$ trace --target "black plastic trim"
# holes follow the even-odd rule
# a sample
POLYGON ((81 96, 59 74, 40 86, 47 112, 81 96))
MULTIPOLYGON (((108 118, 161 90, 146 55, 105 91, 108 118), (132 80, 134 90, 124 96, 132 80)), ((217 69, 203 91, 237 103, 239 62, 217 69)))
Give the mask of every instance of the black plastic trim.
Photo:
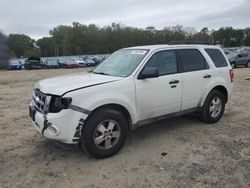
POLYGON ((172 117, 176 117, 187 114, 198 111, 201 109, 198 107, 194 108, 193 108, 177 112, 164 115, 151 118, 139 121, 135 124, 133 126, 134 128, 142 126, 153 123, 159 121, 167 119, 172 117))
POLYGON ((87 115, 88 115, 92 112, 91 111, 78 106, 72 105, 71 106, 70 104, 69 109, 83 113, 87 115))

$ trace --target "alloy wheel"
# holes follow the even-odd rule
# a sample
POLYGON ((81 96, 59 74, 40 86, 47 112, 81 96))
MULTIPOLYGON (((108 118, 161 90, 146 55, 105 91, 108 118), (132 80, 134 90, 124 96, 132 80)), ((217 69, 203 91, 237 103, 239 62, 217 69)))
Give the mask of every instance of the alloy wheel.
POLYGON ((109 149, 115 146, 119 140, 121 134, 121 130, 120 126, 116 121, 112 120, 106 120, 102 122, 96 127, 94 134, 94 142, 96 146, 100 149, 105 150, 109 149))
POLYGON ((219 97, 215 97, 215 99, 214 97, 210 103, 209 111, 211 116, 211 117, 216 118, 220 113, 222 109, 222 102, 220 98, 219 97))

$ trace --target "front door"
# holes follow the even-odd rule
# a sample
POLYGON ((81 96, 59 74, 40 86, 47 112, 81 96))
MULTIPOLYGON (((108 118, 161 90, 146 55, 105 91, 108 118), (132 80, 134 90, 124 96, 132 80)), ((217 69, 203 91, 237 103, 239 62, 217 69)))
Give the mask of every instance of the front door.
POLYGON ((178 73, 177 58, 175 50, 167 50, 165 51, 161 51, 154 53, 143 69, 143 70, 148 67, 154 67, 158 68, 159 72, 159 77, 153 78, 149 78, 140 80, 136 78, 135 82, 136 92, 138 119, 141 120, 147 119, 171 113, 178 112, 181 106, 182 88, 182 74, 178 73))

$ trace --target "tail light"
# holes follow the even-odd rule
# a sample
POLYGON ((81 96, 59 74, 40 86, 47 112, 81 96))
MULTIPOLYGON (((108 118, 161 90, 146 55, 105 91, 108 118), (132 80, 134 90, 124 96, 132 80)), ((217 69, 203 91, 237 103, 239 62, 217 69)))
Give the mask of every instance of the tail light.
POLYGON ((229 71, 231 83, 232 82, 234 81, 234 73, 233 69, 231 69, 229 71))

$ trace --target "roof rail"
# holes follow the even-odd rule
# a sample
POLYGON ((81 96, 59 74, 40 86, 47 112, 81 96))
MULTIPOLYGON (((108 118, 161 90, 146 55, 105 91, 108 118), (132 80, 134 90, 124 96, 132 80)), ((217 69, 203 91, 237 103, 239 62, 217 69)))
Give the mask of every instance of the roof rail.
POLYGON ((185 41, 172 41, 167 44, 172 45, 178 45, 189 44, 193 45, 193 44, 208 45, 212 45, 208 42, 204 41, 195 41, 185 40, 187 41, 183 40, 185 41))

